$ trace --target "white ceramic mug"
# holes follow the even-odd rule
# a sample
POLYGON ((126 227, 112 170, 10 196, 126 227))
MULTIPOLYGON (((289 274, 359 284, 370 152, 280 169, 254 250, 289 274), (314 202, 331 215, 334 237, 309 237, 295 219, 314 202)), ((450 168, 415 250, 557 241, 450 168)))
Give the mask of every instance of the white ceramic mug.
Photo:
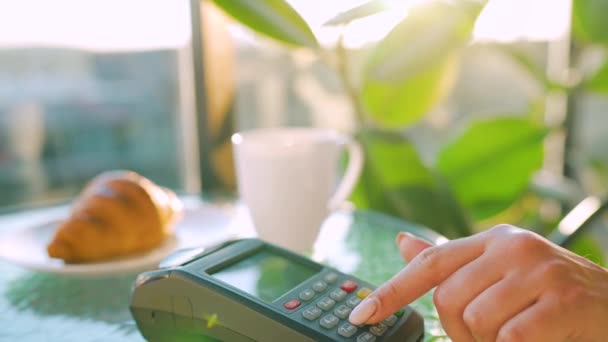
POLYGON ((363 156, 361 146, 348 136, 331 130, 312 128, 277 128, 248 131, 234 134, 232 138, 239 192, 242 199, 248 207, 259 237, 265 240, 297 252, 310 251, 319 232, 322 223, 331 211, 339 208, 350 195, 358 180, 363 164, 363 156), (340 178, 340 161, 344 148, 349 152, 349 162, 344 174, 340 178))

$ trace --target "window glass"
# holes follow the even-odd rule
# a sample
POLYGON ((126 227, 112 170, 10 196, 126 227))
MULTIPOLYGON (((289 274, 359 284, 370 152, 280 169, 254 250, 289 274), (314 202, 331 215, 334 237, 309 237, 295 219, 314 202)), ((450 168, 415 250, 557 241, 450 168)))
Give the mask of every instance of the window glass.
POLYGON ((193 105, 185 103, 183 93, 192 90, 185 82, 183 75, 192 74, 190 0, 21 0, 0 2, 0 207, 19 205, 67 198, 76 194, 87 181, 102 171, 114 169, 129 169, 137 171, 161 184, 178 190, 183 188, 181 121, 193 105))

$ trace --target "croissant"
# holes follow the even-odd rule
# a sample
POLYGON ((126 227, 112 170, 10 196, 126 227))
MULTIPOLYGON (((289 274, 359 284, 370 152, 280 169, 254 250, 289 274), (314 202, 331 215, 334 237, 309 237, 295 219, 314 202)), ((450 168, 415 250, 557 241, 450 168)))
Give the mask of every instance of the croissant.
POLYGON ((172 233, 173 225, 181 215, 182 205, 176 195, 170 190, 159 186, 137 173, 129 171, 113 171, 103 173, 96 177, 88 184, 74 203, 69 218, 59 226, 47 248, 48 255, 54 258, 59 258, 69 263, 93 262, 150 250, 162 244, 172 233))

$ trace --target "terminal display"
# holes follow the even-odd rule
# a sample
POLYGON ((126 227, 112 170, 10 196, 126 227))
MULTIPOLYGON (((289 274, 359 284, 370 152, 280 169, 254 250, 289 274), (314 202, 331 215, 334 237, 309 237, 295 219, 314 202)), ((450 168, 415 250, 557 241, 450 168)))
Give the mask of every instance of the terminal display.
POLYGON ((266 250, 262 250, 251 256, 219 270, 214 271, 211 275, 224 282, 261 299, 269 302, 273 301, 316 274, 318 270, 273 253, 266 250))

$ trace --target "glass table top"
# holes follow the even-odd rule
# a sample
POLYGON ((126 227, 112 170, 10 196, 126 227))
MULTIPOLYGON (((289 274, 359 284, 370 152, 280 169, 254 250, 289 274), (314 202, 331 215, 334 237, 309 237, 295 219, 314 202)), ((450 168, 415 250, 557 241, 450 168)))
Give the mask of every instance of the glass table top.
MULTIPOLYGON (((138 271, 93 276, 71 275, 35 271, 0 260, 0 341, 143 341, 128 311, 131 287, 138 271)), ((400 231, 406 231, 433 241, 439 241, 441 237, 429 230, 379 213, 355 210, 335 213, 326 220, 314 248, 313 257, 344 272, 352 274, 377 285, 389 279, 405 265, 398 252, 395 242, 395 236, 400 231)), ((228 209, 222 203, 222 210, 233 215, 233 219, 227 221, 217 220, 207 220, 201 215, 188 218, 199 227, 200 235, 218 239, 223 235, 227 238, 238 236, 249 236, 253 233, 250 226, 237 209, 228 209)), ((432 302, 432 295, 428 293, 411 305, 425 316, 425 341, 445 340, 432 302)), ((9 221, 0 217, 0 234, 6 229, 19 229, 19 227, 9 227, 9 221)), ((40 217, 40 213, 31 213, 30 218, 40 217)), ((13 219, 10 223, 23 222, 13 219)), ((195 244, 201 240, 191 239, 195 244)))

